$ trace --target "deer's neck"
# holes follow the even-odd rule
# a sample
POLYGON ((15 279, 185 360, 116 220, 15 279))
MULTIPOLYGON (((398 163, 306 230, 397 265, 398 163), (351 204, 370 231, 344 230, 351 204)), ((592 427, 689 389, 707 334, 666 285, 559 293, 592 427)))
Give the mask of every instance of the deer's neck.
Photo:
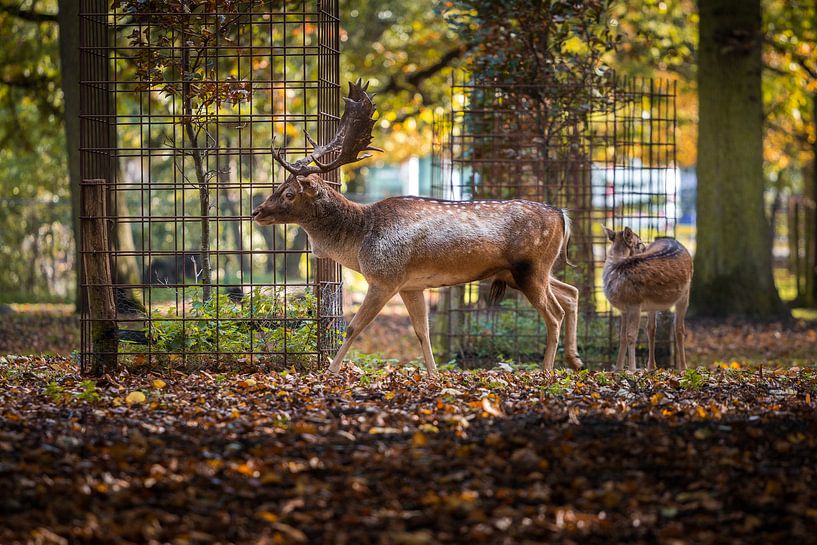
POLYGON ((315 214, 301 224, 310 237, 313 253, 318 257, 331 258, 346 267, 355 270, 359 270, 358 255, 366 230, 365 207, 353 202, 337 192, 330 189, 324 197, 316 201, 315 214))

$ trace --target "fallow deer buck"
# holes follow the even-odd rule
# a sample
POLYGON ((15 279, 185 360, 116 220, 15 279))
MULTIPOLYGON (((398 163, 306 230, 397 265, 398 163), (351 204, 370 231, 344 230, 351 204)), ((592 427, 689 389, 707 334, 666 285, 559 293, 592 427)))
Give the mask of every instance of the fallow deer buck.
POLYGON ((345 339, 328 369, 337 373, 351 344, 395 294, 400 294, 421 344, 427 371, 434 374, 436 368, 430 342, 424 289, 494 278, 494 293, 501 293, 506 285, 522 291, 547 323, 547 343, 543 364, 546 371, 553 368, 562 320, 567 319, 565 345, 566 362, 576 369, 582 366, 576 347, 578 289, 550 277, 555 260, 566 248, 571 227, 566 212, 552 206, 523 200, 454 202, 415 197, 396 197, 365 205, 351 202, 320 178, 319 174, 369 157, 358 153, 378 149, 371 147, 374 105, 364 86, 350 83, 350 90, 337 133, 328 144, 319 146, 306 134, 307 140, 315 147, 311 154, 291 164, 273 149, 273 156, 291 175, 252 214, 259 225, 296 223, 308 233, 315 256, 330 258, 344 266, 363 274, 370 287, 357 313, 348 326, 345 339))
POLYGON ((667 310, 675 306, 674 330, 677 366, 681 370, 686 368, 684 344, 684 319, 688 305, 693 268, 692 258, 684 246, 673 238, 659 238, 646 248, 638 236, 627 226, 619 233, 601 225, 612 246, 608 253, 603 272, 604 293, 612 305, 621 311, 620 344, 616 367, 619 371, 623 368, 626 350, 630 371, 636 371, 635 347, 639 329, 641 310, 648 311, 647 331, 649 351, 647 369, 655 369, 655 347, 656 311, 667 310))

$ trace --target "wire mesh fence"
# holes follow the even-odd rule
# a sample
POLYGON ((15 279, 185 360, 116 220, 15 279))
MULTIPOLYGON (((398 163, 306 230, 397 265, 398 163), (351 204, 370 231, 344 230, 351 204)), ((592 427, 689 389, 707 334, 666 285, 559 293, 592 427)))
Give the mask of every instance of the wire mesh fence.
MULTIPOLYGON (((548 89, 546 84, 509 84, 467 76, 452 83, 452 111, 436 119, 433 148, 432 193, 439 198, 455 200, 507 199, 518 198, 548 203, 568 209, 574 224, 569 254, 576 267, 561 266, 556 275, 580 289, 579 350, 585 362, 608 366, 618 347, 618 319, 603 296, 601 277, 607 246, 600 224, 619 229, 629 225, 646 241, 674 235, 679 175, 675 157, 675 82, 657 79, 619 78, 609 75, 596 84, 596 98, 588 103, 561 99, 580 90, 566 88, 548 89)), ((541 363, 546 331, 538 314, 519 293, 496 306, 488 305, 489 282, 479 282, 440 290, 432 299, 432 331, 436 348, 448 359, 456 359, 466 366, 494 363, 499 359, 541 363)), ((666 361, 671 349, 667 327, 659 327, 656 353, 666 361)))
MULTIPOLYGON (((83 240, 83 263, 104 251, 110 263, 110 278, 101 279, 82 273, 83 299, 95 288, 113 293, 116 342, 106 355, 93 348, 99 319, 87 307, 83 313, 81 359, 84 372, 102 356, 139 362, 242 358, 284 366, 309 365, 338 348, 343 324, 339 265, 310 255, 306 234, 295 225, 258 228, 250 220, 250 212, 287 176, 272 160, 271 145, 280 146, 283 155, 305 156, 312 148, 303 135, 305 129, 322 144, 332 138, 340 115, 338 0, 161 3, 139 1, 80 0, 81 172, 83 181, 102 180, 105 197, 104 212, 93 212, 84 201, 82 222, 104 221, 110 247, 96 251, 83 240)), ((340 184, 337 172, 326 176, 326 180, 340 184)))

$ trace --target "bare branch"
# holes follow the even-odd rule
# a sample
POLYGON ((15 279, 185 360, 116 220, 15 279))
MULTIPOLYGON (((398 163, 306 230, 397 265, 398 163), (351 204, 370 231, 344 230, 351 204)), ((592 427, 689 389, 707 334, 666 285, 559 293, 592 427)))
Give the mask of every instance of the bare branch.
POLYGON ((0 5, 0 12, 4 13, 22 20, 26 21, 39 23, 43 22, 54 23, 58 22, 57 13, 46 13, 24 9, 17 5, 9 5, 4 3, 0 5))

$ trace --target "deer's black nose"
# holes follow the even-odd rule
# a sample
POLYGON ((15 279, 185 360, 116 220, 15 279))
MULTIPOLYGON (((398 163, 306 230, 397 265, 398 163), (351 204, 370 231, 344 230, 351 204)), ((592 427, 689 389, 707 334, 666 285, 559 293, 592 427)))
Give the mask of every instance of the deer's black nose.
POLYGON ((260 207, 256 207, 252 212, 252 218, 254 218, 258 216, 260 212, 260 207))

